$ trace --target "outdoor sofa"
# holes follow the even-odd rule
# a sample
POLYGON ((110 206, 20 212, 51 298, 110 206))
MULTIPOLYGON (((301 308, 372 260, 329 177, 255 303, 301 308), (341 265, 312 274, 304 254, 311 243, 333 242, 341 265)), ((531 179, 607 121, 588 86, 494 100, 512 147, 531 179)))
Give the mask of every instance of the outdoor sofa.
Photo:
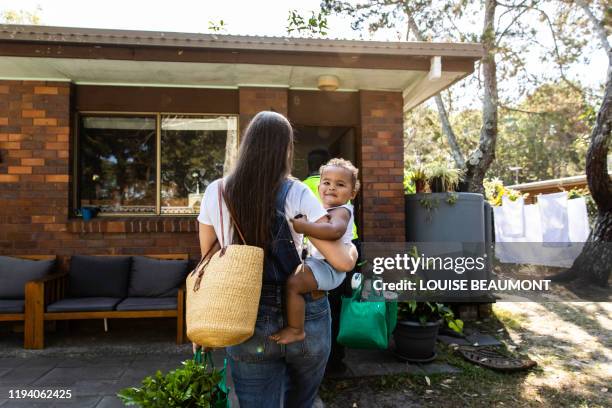
POLYGON ((121 318, 162 318, 173 317, 177 319, 176 343, 183 344, 185 337, 185 294, 184 283, 188 267, 188 254, 164 254, 140 256, 86 256, 76 255, 71 257, 69 270, 44 277, 27 283, 26 288, 26 298, 32 305, 31 316, 25 317, 32 320, 32 329, 31 342, 27 342, 23 347, 37 349, 44 348, 44 321, 121 318))
POLYGON ((32 303, 28 301, 26 294, 26 285, 28 281, 39 279, 50 275, 55 271, 56 263, 56 255, 20 255, 16 257, 0 256, 0 321, 24 322, 24 347, 28 344, 32 343, 32 332, 31 321, 27 319, 33 309, 32 303))

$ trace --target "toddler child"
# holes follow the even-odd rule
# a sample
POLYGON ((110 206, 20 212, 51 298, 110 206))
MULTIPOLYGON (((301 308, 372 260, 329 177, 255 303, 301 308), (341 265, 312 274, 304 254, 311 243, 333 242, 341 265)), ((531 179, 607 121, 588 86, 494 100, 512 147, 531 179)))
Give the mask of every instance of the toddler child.
MULTIPOLYGON (((328 210, 329 223, 318 223, 310 222, 303 216, 290 220, 296 232, 314 238, 324 240, 334 240, 341 239, 344 244, 350 245, 352 240, 354 219, 353 210, 350 200, 354 199, 359 189, 358 170, 349 160, 334 158, 320 168, 321 177, 318 191, 324 207, 328 210)), ((304 328, 305 312, 305 302, 303 295, 315 290, 328 291, 338 287, 344 280, 346 273, 336 271, 316 249, 310 242, 308 248, 310 255, 303 261, 311 270, 301 267, 286 281, 286 302, 287 326, 269 337, 280 344, 287 344, 303 340, 305 336, 304 328)))

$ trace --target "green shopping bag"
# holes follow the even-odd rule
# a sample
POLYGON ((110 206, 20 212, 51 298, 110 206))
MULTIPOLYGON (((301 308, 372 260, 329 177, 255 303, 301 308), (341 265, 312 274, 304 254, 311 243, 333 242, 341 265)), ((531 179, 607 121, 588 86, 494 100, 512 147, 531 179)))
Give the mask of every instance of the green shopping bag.
POLYGON ((388 349, 388 340, 394 328, 397 321, 397 302, 386 303, 382 296, 371 296, 368 301, 361 301, 362 285, 358 289, 354 290, 351 297, 343 297, 341 309, 339 333, 337 339, 338 343, 351 348, 376 349, 388 349))
MULTIPOLYGON (((224 359, 224 365, 223 369, 219 370, 222 378, 216 388, 216 396, 214 401, 212 407, 217 408, 230 408, 231 406, 229 398, 229 394, 230 390, 227 386, 227 359, 224 359)), ((210 367, 214 369, 214 363, 212 358, 212 354, 210 351, 206 352, 202 356, 202 349, 198 349, 194 356, 194 361, 199 364, 206 366, 210 363, 210 367)))

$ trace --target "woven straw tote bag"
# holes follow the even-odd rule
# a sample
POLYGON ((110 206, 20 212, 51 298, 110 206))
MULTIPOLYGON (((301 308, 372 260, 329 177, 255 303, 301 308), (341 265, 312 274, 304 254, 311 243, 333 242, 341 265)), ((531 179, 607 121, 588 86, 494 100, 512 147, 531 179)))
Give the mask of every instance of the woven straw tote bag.
POLYGON ((207 347, 224 347, 239 344, 250 338, 254 332, 260 299, 263 271, 264 252, 262 248, 246 245, 244 237, 237 224, 229 203, 226 202, 232 222, 242 241, 242 245, 226 244, 224 234, 222 202, 224 197, 222 180, 219 184, 218 194, 221 225, 221 235, 220 250, 210 256, 212 250, 219 245, 214 245, 188 276, 186 282, 186 316, 187 336, 194 343, 207 347))

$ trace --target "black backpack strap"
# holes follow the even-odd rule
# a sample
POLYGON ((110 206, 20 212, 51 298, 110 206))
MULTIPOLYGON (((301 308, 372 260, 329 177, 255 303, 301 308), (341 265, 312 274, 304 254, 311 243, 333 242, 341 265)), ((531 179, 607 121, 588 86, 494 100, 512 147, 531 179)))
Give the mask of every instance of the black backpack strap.
POLYGON ((277 212, 280 212, 284 217, 285 211, 285 204, 287 196, 289 191, 293 185, 293 180, 288 179, 283 182, 277 195, 276 204, 276 208, 277 212))

